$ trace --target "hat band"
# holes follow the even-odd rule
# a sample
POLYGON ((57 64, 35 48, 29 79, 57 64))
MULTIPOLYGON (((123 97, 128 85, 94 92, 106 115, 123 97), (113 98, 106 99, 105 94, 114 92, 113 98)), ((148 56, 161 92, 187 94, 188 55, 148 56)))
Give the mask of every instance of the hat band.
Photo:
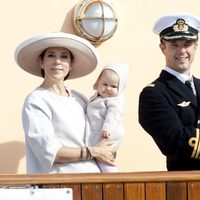
POLYGON ((199 32, 195 29, 189 26, 187 31, 174 31, 173 27, 171 26, 172 27, 168 27, 162 31, 161 32, 159 35, 160 35, 160 37, 164 35, 166 35, 170 33, 179 33, 177 32, 182 33, 191 33, 195 35, 199 34, 197 33, 199 32))
POLYGON ((174 31, 174 27, 172 26, 170 27, 169 27, 165 29, 159 34, 161 39, 164 39, 165 37, 169 39, 183 38, 194 39, 198 39, 198 31, 195 29, 189 26, 188 25, 187 31, 174 31))
POLYGON ((160 38, 160 39, 169 40, 181 39, 196 40, 198 39, 198 35, 185 35, 181 34, 183 35, 173 35, 169 36, 165 35, 161 37, 160 38))

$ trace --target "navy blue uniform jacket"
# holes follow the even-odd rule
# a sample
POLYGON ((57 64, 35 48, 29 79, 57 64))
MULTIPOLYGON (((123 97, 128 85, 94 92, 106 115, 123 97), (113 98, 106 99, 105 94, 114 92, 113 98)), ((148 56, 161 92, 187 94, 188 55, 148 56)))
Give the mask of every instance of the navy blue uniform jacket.
POLYGON ((197 96, 193 95, 191 90, 187 86, 174 76, 163 70, 161 73, 159 78, 144 88, 140 94, 139 103, 139 122, 146 132, 150 134, 161 151, 167 157, 167 170, 200 170, 200 134, 199 130, 200 126, 200 79, 193 77, 195 86, 197 92, 197 96))

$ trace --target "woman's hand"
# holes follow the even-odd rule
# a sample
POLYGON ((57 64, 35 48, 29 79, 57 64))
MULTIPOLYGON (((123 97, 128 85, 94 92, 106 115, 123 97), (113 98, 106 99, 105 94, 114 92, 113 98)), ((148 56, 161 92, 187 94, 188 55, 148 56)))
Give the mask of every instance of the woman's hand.
POLYGON ((101 130, 101 138, 104 139, 109 139, 110 135, 110 133, 108 133, 108 132, 103 130, 102 132, 101 130))
POLYGON ((115 159, 114 154, 116 153, 111 146, 113 143, 113 142, 107 139, 105 139, 103 140, 95 145, 96 146, 90 147, 90 150, 91 156, 102 162, 109 164, 113 166, 115 166, 115 162, 114 164, 115 159))

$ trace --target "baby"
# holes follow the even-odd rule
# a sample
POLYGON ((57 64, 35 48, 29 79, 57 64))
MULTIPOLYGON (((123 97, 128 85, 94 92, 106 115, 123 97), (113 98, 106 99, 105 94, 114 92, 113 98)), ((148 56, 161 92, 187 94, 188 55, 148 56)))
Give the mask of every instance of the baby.
MULTIPOLYGON (((122 119, 125 109, 125 103, 123 93, 127 82, 128 72, 130 65, 125 63, 124 64, 120 63, 110 64, 105 66, 101 72, 96 82, 93 87, 97 91, 90 99, 89 103, 87 107, 87 115, 89 122, 90 126, 90 130, 86 130, 86 145, 90 146, 94 145, 103 139, 108 139, 112 140, 113 144, 112 146, 114 150, 119 149, 124 137, 124 129, 121 123, 122 119)), ((113 166, 97 161, 98 164, 102 172, 118 172, 117 167, 113 166)))

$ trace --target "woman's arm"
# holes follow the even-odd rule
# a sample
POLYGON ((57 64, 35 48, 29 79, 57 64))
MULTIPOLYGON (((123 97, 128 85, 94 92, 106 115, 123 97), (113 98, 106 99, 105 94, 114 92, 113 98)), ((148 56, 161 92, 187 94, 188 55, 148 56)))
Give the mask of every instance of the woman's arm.
POLYGON ((62 146, 57 153, 55 160, 55 162, 74 162, 84 160, 88 160, 94 158, 100 161, 114 166, 115 165, 114 162, 115 161, 114 156, 115 151, 111 148, 112 142, 109 140, 102 140, 102 141, 94 146, 90 147, 76 148, 70 147, 66 147, 62 146))

